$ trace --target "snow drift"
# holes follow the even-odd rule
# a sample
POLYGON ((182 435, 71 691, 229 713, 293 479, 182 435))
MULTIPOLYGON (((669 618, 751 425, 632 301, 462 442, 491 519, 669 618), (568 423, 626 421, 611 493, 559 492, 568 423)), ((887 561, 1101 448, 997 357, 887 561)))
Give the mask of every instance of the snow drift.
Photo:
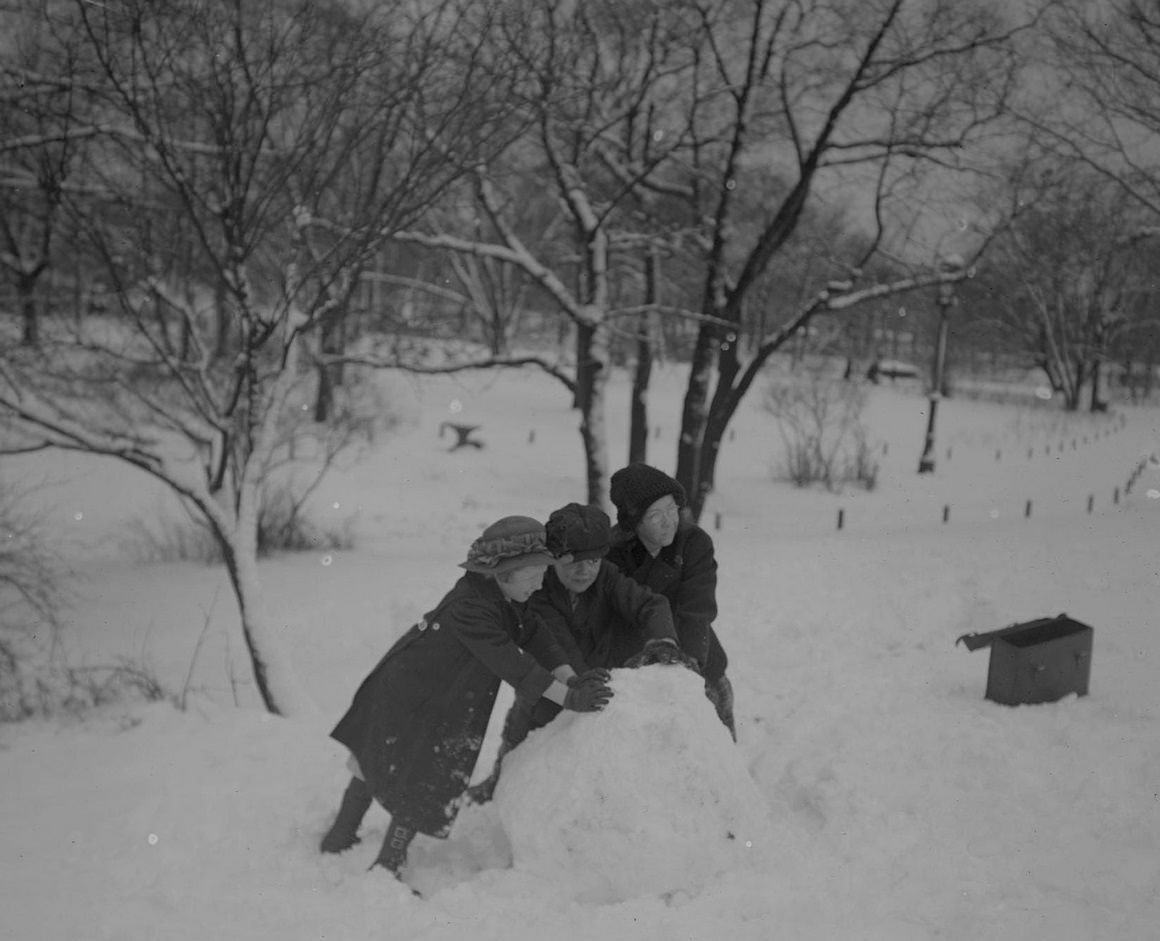
POLYGON ((772 827, 766 813, 770 803, 760 795, 737 748, 704 694, 702 678, 682 667, 657 665, 637 670, 613 670, 614 698, 604 712, 593 714, 564 713, 508 755, 495 797, 497 812, 511 845, 514 866, 573 886, 577 900, 592 902, 616 902, 643 895, 683 892, 693 895, 721 873, 761 865, 771 844, 772 827))

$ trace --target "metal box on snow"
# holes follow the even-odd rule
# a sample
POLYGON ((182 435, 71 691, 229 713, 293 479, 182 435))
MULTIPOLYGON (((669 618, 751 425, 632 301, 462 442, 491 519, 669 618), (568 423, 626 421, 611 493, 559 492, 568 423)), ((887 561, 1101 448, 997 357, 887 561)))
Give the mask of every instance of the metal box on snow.
POLYGON ((1007 705, 1030 704, 1055 701, 1071 693, 1082 696, 1088 694, 1094 630, 1090 627, 1061 614, 1056 617, 1033 620, 983 634, 968 634, 958 638, 970 651, 986 645, 992 647, 985 698, 1007 705))

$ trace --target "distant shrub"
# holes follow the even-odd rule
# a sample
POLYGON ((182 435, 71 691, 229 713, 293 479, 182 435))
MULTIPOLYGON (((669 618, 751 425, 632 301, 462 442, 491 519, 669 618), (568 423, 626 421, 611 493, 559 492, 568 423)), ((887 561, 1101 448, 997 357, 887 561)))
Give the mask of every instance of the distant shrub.
MULTIPOLYGON (((348 372, 342 385, 331 388, 328 419, 316 422, 311 416, 310 395, 312 373, 303 377, 301 389, 289 398, 278 417, 275 435, 278 441, 265 472, 258 520, 257 555, 265 557, 281 552, 348 549, 354 546, 353 518, 319 524, 309 513, 309 499, 329 471, 341 460, 352 461, 376 443, 378 435, 398 428, 405 421, 403 405, 393 400, 405 398, 388 384, 381 383, 358 372, 348 372)), ((195 561, 213 565, 223 561, 223 552, 209 525, 198 510, 187 504, 187 518, 137 519, 129 525, 124 541, 126 552, 141 562, 195 561)))
POLYGON ((181 562, 197 562, 207 564, 218 564, 223 558, 220 546, 210 530, 203 522, 190 518, 175 520, 168 518, 147 519, 139 517, 127 523, 121 540, 123 551, 135 561, 143 564, 181 562))
POLYGON ((68 664, 57 646, 38 643, 35 638, 11 634, 0 637, 0 722, 14 722, 36 717, 41 718, 64 715, 77 716, 93 708, 126 701, 156 701, 176 698, 167 692, 150 669, 123 659, 108 665, 73 666, 68 664))
POLYGON ((880 464, 874 459, 872 448, 866 437, 864 429, 859 426, 855 431, 855 440, 851 451, 844 456, 839 480, 853 482, 870 492, 876 488, 880 464))
POLYGON ((775 417, 785 449, 781 465, 775 469, 775 478, 789 481, 800 487, 820 484, 830 490, 836 490, 851 482, 870 490, 876 486, 878 471, 861 417, 866 401, 865 389, 857 383, 839 379, 820 370, 810 370, 788 380, 774 380, 766 390, 764 409, 775 417))
POLYGON ((273 489, 264 501, 259 515, 258 538, 258 551, 261 556, 283 551, 336 550, 354 548, 353 517, 347 517, 340 521, 324 526, 317 523, 303 512, 302 503, 287 487, 273 489))
POLYGON ((0 722, 14 722, 30 718, 76 713, 127 698, 153 700, 164 698, 166 694, 149 670, 123 660, 106 666, 71 667, 66 661, 60 636, 61 615, 70 600, 62 585, 68 570, 49 540, 42 515, 30 509, 34 488, 19 488, 0 480, 0 722))
MULTIPOLYGON (((350 549, 355 546, 353 516, 324 525, 317 523, 304 509, 304 498, 284 483, 268 489, 259 512, 257 542, 259 557, 267 557, 283 552, 350 549)), ((191 562, 218 564, 223 561, 222 549, 208 525, 191 511, 187 518, 177 520, 163 517, 155 519, 138 518, 128 523, 123 541, 124 551, 140 563, 191 562)))
POLYGON ((34 667, 39 652, 50 646, 56 639, 60 611, 64 602, 60 583, 63 566, 45 536, 42 516, 28 509, 30 491, 0 480, 0 721, 24 717, 32 706, 29 696, 37 671, 34 667))
POLYGON ((58 613, 64 602, 60 581, 65 566, 47 538, 43 518, 39 513, 29 510, 31 489, 15 487, 0 478, 0 626, 10 629, 29 629, 36 625, 55 627, 58 613))

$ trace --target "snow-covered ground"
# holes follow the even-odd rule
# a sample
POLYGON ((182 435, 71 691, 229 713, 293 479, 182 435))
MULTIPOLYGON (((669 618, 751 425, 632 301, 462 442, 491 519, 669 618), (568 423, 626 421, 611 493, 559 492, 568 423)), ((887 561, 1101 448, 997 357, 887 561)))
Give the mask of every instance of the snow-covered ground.
MULTIPOLYGON (((396 636, 452 584, 468 544, 488 522, 511 512, 540 516, 584 494, 578 426, 563 388, 534 373, 392 383, 404 427, 361 462, 333 474, 316 498, 316 517, 355 526, 357 548, 284 557, 263 564, 267 602, 319 714, 290 722, 257 709, 224 573, 192 563, 143 564, 127 556, 128 521, 165 516, 172 504, 150 481, 109 461, 46 454, 8 462, 6 476, 46 483, 42 501, 76 571, 65 644, 77 663, 143 663, 188 706, 125 704, 73 719, 0 726, 0 936, 16 939, 248 939, 495 939, 793 939, 1153 941, 1160 936, 1160 472, 1160 409, 1123 407, 1111 416, 1065 416, 1053 409, 947 400, 939 410, 936 474, 917 476, 926 400, 890 386, 875 390, 867 414, 882 470, 874 493, 805 493, 770 480, 781 441, 755 395, 739 416, 722 452, 717 489, 702 520, 718 543, 720 634, 730 655, 740 742, 723 758, 704 704, 620 675, 617 709, 597 717, 574 716, 529 738, 491 805, 464 810, 449 841, 417 839, 406 876, 422 898, 369 866, 387 818, 373 808, 360 846, 336 859, 316 852, 347 778, 342 749, 326 737, 360 680, 396 636), (1062 612, 1095 627, 1090 696, 1010 709, 983 699, 988 653, 955 646, 956 636, 1062 612), (722 853, 719 829, 738 806, 751 807, 752 858, 722 853), (666 699, 682 740, 630 732, 653 696, 666 699), (478 424, 487 448, 450 451, 437 427, 448 418, 478 424), (632 820, 634 799, 642 809, 631 840, 599 836, 612 806, 632 820), (573 783, 567 814, 546 797, 573 783), (703 866, 671 867, 703 843, 703 866), (1134 467, 1152 457, 1129 495, 1124 487, 1134 467)), ((683 377, 662 373, 650 399, 656 422, 649 459, 671 471, 683 377)), ((625 458, 627 381, 615 376, 611 420, 614 462, 625 458)))

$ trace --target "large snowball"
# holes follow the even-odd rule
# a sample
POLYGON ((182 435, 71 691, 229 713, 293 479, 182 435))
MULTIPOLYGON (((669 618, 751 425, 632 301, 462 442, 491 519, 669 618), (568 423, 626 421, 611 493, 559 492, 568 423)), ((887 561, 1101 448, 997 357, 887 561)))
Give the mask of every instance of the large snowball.
POLYGON ((577 899, 609 903, 647 894, 696 892, 717 875, 756 864, 769 851, 771 835, 766 804, 748 772, 739 749, 705 697, 702 679, 684 667, 656 665, 636 670, 613 670, 614 699, 601 714, 563 713, 547 727, 534 733, 506 758, 495 796, 495 808, 510 840, 514 866, 575 886, 577 899))

